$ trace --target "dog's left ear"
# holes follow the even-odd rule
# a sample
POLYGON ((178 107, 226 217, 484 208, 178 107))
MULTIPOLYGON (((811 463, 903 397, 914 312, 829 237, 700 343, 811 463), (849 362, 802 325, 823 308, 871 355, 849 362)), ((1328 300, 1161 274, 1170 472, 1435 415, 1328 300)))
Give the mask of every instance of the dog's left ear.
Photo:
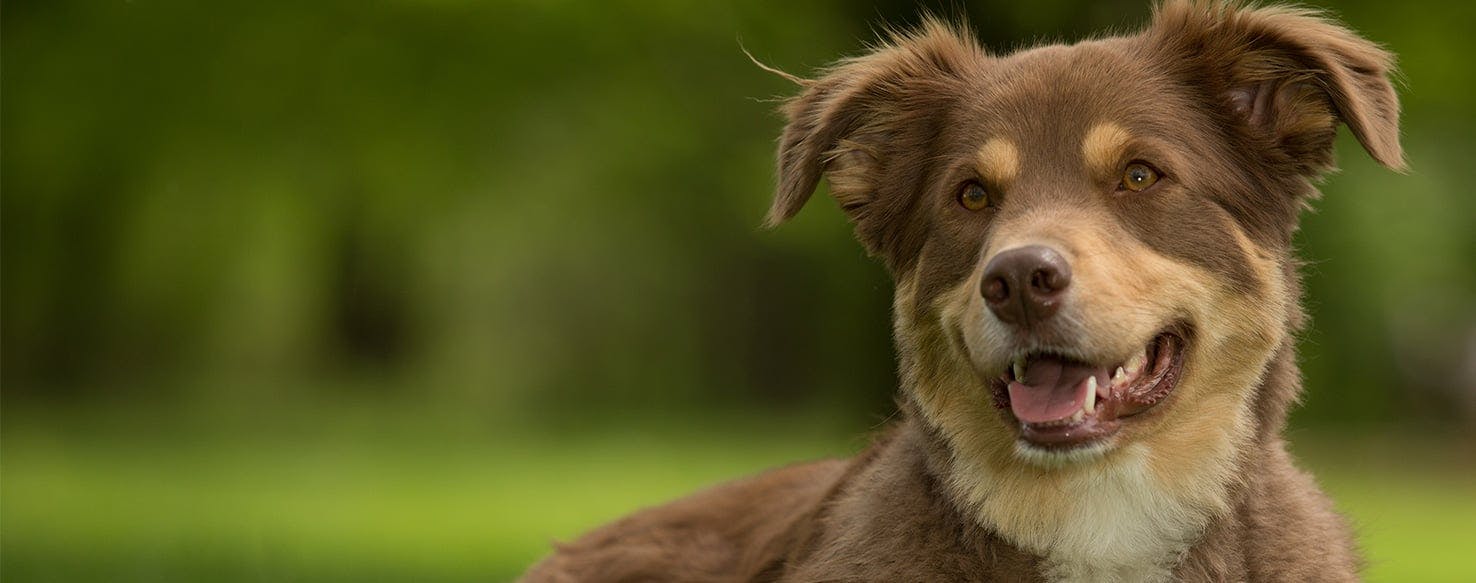
POLYGON ((1168 67, 1186 67, 1190 85, 1209 89, 1231 116, 1263 150, 1309 176, 1333 167, 1332 146, 1338 121, 1346 124, 1367 152, 1378 162, 1394 170, 1406 169, 1399 134, 1399 101, 1389 78, 1393 70, 1393 56, 1373 43, 1310 10, 1282 7, 1247 9, 1216 3, 1173 1, 1159 8, 1148 34, 1154 48, 1169 51, 1163 55, 1168 67))
POLYGON ((936 120, 946 103, 958 98, 958 81, 987 56, 967 29, 929 17, 914 31, 892 33, 884 43, 867 54, 842 61, 814 80, 799 80, 804 90, 781 107, 788 122, 779 141, 777 161, 777 190, 765 223, 772 228, 794 216, 811 196, 822 177, 828 179, 831 192, 855 226, 858 239, 874 254, 886 253, 889 226, 909 204, 902 196, 886 196, 885 187, 918 172, 925 161, 915 159, 936 136, 936 120))

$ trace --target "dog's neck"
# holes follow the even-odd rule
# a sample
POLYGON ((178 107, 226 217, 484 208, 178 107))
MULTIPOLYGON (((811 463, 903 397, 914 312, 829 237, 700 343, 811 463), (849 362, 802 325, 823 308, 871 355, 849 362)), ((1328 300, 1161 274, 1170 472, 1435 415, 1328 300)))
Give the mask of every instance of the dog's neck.
MULTIPOLYGON (((1149 469, 1152 452, 1143 444, 1130 445, 1082 466, 1052 469, 1032 468, 978 453, 983 450, 923 414, 914 387, 907 387, 903 410, 926 442, 927 468, 944 487, 940 489, 963 520, 972 521, 1040 558, 1042 575, 1051 581, 1148 581, 1173 579, 1174 568, 1207 534, 1240 516, 1246 480, 1254 479, 1259 448, 1280 447, 1279 438, 1288 408, 1301 388, 1290 340, 1278 348, 1257 380, 1251 396, 1252 433, 1230 447, 1188 457, 1202 464, 1184 472, 1201 474, 1190 489, 1164 487, 1149 469)), ((914 382, 928 376, 903 375, 914 382)))

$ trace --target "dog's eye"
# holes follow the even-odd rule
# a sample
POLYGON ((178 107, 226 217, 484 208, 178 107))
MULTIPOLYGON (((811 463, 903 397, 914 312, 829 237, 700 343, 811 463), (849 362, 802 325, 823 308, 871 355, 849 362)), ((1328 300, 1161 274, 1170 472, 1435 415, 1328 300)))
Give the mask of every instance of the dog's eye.
POLYGON ((1148 188, 1158 181, 1160 177, 1158 172, 1149 165, 1139 162, 1134 162, 1127 165, 1123 172, 1119 188, 1135 192, 1140 192, 1148 188))
POLYGON ((968 181, 959 189, 958 199, 961 205, 971 211, 978 211, 988 207, 990 202, 988 192, 982 184, 974 181, 968 181))

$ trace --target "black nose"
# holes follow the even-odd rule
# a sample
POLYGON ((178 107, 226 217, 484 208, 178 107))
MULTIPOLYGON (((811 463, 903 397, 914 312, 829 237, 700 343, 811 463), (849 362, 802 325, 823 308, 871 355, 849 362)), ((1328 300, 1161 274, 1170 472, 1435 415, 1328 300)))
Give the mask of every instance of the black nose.
POLYGON ((984 269, 980 291, 990 310, 1003 322, 1031 328, 1054 315, 1071 280, 1070 266, 1064 257, 1052 248, 1041 245, 1031 245, 1003 251, 990 260, 984 269))

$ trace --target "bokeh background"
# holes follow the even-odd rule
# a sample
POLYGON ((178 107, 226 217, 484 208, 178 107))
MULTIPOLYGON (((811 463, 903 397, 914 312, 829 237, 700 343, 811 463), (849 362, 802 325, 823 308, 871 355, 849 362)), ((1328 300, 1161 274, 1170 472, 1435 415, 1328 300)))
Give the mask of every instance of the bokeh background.
MULTIPOLYGON (((741 51, 801 76, 861 48, 881 25, 916 23, 920 6, 905 2, 583 2, 420 0, 290 2, 5 1, 0 28, 0 190, 0 372, 0 568, 6 581, 508 580, 562 539, 644 505, 785 461, 853 453, 893 411, 888 276, 857 247, 837 207, 823 195, 781 230, 758 229, 770 193, 777 99, 795 88, 751 64, 741 51)), ((1313 324, 1301 342, 1308 392, 1290 432, 1297 452, 1360 527, 1374 581, 1471 580, 1476 518, 1476 127, 1476 3, 1349 1, 1328 6, 1355 28, 1401 55, 1408 176, 1377 168, 1345 135, 1338 144, 1344 171, 1330 177, 1300 236, 1313 324)), ((994 51, 1136 27, 1148 15, 1146 1, 990 2, 930 6, 942 14, 965 13, 994 51)))

